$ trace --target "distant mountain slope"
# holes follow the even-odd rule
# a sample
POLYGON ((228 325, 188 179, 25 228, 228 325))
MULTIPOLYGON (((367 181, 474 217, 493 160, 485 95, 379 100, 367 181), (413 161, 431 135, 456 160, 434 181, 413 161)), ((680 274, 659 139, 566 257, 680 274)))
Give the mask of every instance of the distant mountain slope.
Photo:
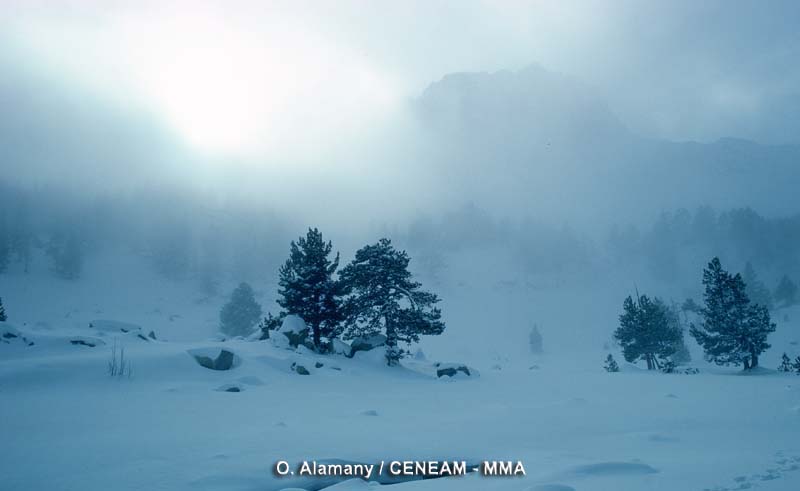
POLYGON ((617 213, 623 210, 651 213, 660 209, 707 204, 723 207, 751 205, 767 213, 782 213, 798 210, 797 188, 800 183, 800 146, 772 146, 736 139, 722 139, 712 143, 674 142, 644 138, 628 129, 593 89, 565 75, 553 73, 535 65, 517 72, 451 74, 430 85, 414 103, 414 112, 435 149, 433 167, 447 178, 448 184, 489 207, 534 212, 560 207, 603 213, 617 213))

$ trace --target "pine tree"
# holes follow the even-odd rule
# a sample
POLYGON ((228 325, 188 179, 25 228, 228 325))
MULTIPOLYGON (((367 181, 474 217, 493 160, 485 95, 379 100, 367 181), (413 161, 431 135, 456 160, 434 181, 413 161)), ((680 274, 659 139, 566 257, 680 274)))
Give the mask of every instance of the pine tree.
POLYGON ((421 335, 440 335, 446 327, 441 320, 441 311, 434 306, 440 301, 436 294, 422 290, 420 283, 413 280, 408 268, 410 260, 405 251, 396 251, 388 239, 384 238, 375 244, 366 246, 356 252, 355 259, 340 272, 340 278, 349 295, 345 303, 345 310, 347 314, 347 328, 346 337, 350 339, 357 336, 386 333, 386 359, 389 366, 396 365, 405 352, 397 346, 399 342, 418 342, 421 335))
POLYGON ((661 369, 659 359, 663 361, 675 353, 676 349, 682 342, 683 332, 679 325, 675 323, 669 308, 657 297, 651 300, 645 295, 637 294, 638 298, 635 302, 632 297, 628 296, 623 303, 623 312, 620 316, 620 326, 614 331, 614 337, 622 346, 624 358, 629 362, 634 363, 639 360, 646 361, 648 370, 661 369))
POLYGON ((786 307, 793 305, 797 302, 797 295, 798 287, 788 276, 784 274, 775 290, 774 296, 775 302, 782 302, 783 306, 786 307))
POLYGON ((784 352, 782 355, 782 361, 780 365, 778 367, 778 371, 783 372, 790 372, 793 370, 793 366, 791 361, 787 354, 784 352))
POLYGON ((758 356, 771 346, 766 342, 768 334, 774 331, 776 326, 771 321, 767 306, 751 304, 746 293, 746 285, 739 274, 733 276, 723 269, 719 260, 716 256, 703 271, 704 299, 705 305, 700 312, 702 320, 699 326, 691 325, 690 333, 704 349, 707 360, 712 361, 719 365, 736 365, 743 364, 745 369, 751 369, 758 366, 758 356))
POLYGON ((792 367, 796 373, 800 374, 800 355, 798 355, 792 364, 792 367))
POLYGON ((529 341, 531 352, 537 354, 542 353, 543 349, 543 341, 542 336, 538 329, 538 325, 534 325, 531 330, 529 336, 529 341))
POLYGON ((252 333, 255 326, 262 314, 261 306, 255 300, 253 289, 249 284, 243 282, 234 290, 229 301, 222 309, 220 313, 221 331, 230 336, 246 336, 252 333))
POLYGON ((285 309, 285 314, 294 314, 302 318, 310 328, 315 348, 319 351, 327 350, 332 339, 341 333, 343 316, 341 308, 342 288, 341 284, 332 278, 339 265, 339 253, 332 260, 328 258, 332 251, 332 243, 324 241, 321 233, 315 228, 309 229, 305 238, 300 237, 297 242, 292 241, 290 245, 290 256, 279 272, 279 305, 285 309))
POLYGON ((0 322, 4 322, 8 319, 7 318, 4 307, 2 301, 2 297, 0 297, 0 322))
POLYGON ((751 263, 747 261, 742 277, 746 287, 746 293, 751 302, 755 304, 764 306, 771 310, 774 308, 772 294, 763 282, 759 279, 757 274, 751 263))
POLYGON ((619 372, 619 367, 617 363, 613 357, 612 354, 608 354, 608 355, 605 361, 604 368, 607 372, 619 372))

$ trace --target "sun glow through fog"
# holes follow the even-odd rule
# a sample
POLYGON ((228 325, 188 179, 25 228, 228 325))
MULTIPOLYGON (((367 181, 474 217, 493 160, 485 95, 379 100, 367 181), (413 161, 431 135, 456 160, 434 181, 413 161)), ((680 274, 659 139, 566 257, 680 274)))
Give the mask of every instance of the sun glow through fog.
POLYGON ((21 38, 47 62, 90 88, 96 94, 103 93, 126 105, 138 104, 167 124, 189 145, 208 154, 239 157, 284 155, 288 152, 318 151, 324 146, 338 143, 346 135, 352 136, 389 112, 399 99, 397 87, 382 72, 350 47, 332 42, 311 26, 278 15, 254 25, 243 18, 228 18, 219 13, 198 9, 194 14, 164 10, 142 16, 111 16, 95 24, 41 22, 25 24, 21 38))

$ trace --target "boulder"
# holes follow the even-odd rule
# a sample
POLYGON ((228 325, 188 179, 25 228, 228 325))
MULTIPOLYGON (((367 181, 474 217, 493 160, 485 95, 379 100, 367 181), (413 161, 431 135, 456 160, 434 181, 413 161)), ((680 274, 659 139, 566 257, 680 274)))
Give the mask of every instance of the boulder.
POLYGON ((278 331, 279 333, 284 335, 288 341, 290 346, 294 348, 304 344, 308 341, 309 329, 303 319, 296 315, 287 315, 284 319, 282 324, 278 331))
POLYGON ((374 334, 367 336, 360 336, 353 339, 350 344, 351 350, 350 357, 353 357, 356 352, 361 351, 369 351, 378 347, 385 345, 387 339, 385 335, 381 334, 374 334))
POLYGON ((218 371, 225 371, 230 370, 236 367, 240 364, 240 359, 232 352, 226 349, 212 348, 206 348, 204 349, 195 349, 188 352, 195 360, 199 365, 205 368, 218 371))
POLYGON ((436 376, 440 378, 444 376, 452 377, 456 375, 460 372, 467 376, 472 376, 472 372, 469 367, 465 365, 455 364, 447 364, 437 363, 433 366, 436 368, 436 376))
POLYGON ((230 370, 233 366, 234 358, 234 354, 227 350, 222 350, 214 362, 213 369, 216 370, 230 370))
POLYGON ((291 368, 295 372, 300 375, 310 375, 310 372, 302 365, 300 365, 296 363, 292 363, 291 368))

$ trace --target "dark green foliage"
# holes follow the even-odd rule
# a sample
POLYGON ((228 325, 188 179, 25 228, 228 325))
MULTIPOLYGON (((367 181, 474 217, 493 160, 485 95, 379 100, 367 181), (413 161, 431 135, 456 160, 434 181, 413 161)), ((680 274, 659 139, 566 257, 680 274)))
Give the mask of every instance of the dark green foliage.
POLYGON ((604 368, 607 372, 619 372, 619 367, 617 363, 611 354, 608 354, 608 355, 605 361, 604 368))
POLYGON ((798 287, 787 275, 783 275, 774 293, 774 298, 776 302, 780 302, 784 307, 788 307, 797 303, 797 295, 798 287))
POLYGON ((782 355, 782 359, 781 363, 778 367, 778 371, 783 372, 790 372, 793 370, 793 366, 791 361, 787 354, 784 352, 782 355))
POLYGON ((341 284, 332 278, 339 265, 339 253, 333 259, 329 259, 332 249, 332 243, 324 241, 321 233, 315 228, 309 229, 305 238, 300 237, 297 242, 292 241, 290 245, 290 256, 279 272, 279 295, 278 304, 285 309, 285 313, 297 315, 303 319, 310 328, 314 346, 319 351, 325 351, 330 345, 331 340, 341 333, 343 316, 341 308, 342 289, 341 284))
POLYGON ((47 246, 46 250, 52 261, 53 272, 62 279, 73 280, 77 279, 81 275, 83 264, 83 245, 75 232, 70 232, 66 233, 58 233, 53 236, 47 246))
POLYGON ((792 362, 792 367, 796 373, 800 374, 800 355, 798 355, 795 359, 793 363, 792 362))
POLYGON ((396 365, 405 352, 397 346, 399 342, 411 343, 419 341, 421 335, 439 335, 446 328, 441 320, 441 311, 434 306, 440 301, 435 294, 422 290, 420 283, 413 280, 408 268, 410 259, 405 251, 396 251, 389 240, 384 238, 375 244, 366 246, 357 251, 355 259, 340 272, 340 279, 349 294, 345 303, 347 318, 346 338, 382 333, 386 335, 386 358, 389 365, 396 365))
POLYGON ((270 331, 278 330, 281 326, 283 321, 284 315, 273 316, 272 313, 268 312, 267 316, 263 318, 258 327, 262 334, 261 335, 260 340, 265 340, 270 338, 270 331))
POLYGON ((720 365, 736 365, 743 364, 745 369, 751 369, 758 366, 758 356, 771 346, 767 343, 767 335, 775 330, 775 324, 771 323, 769 312, 766 306, 751 304, 746 292, 746 285, 739 274, 733 276, 723 269, 718 258, 714 258, 703 272, 704 297, 705 305, 700 312, 702 321, 699 326, 692 325, 690 330, 692 335, 705 350, 706 359, 720 365))
POLYGON ((764 306, 771 310, 774 308, 772 294, 763 282, 759 279, 757 274, 751 263, 747 262, 743 273, 742 278, 746 286, 746 293, 748 297, 753 304, 764 306))
POLYGON ((0 322, 4 322, 8 319, 7 318, 4 307, 2 302, 2 298, 0 296, 0 322))
POLYGON ((623 303, 623 312, 620 316, 620 326, 614 331, 614 337, 619 343, 623 350, 623 354, 627 362, 634 363, 639 360, 645 360, 649 371, 661 368, 660 360, 665 360, 676 352, 676 347, 682 344, 683 333, 680 325, 676 322, 674 313, 657 297, 651 300, 645 295, 640 295, 635 302, 632 297, 628 296, 623 303))
POLYGON ((248 284, 243 282, 233 291, 230 301, 223 307, 220 313, 220 328, 222 332, 230 336, 246 336, 252 333, 254 327, 261 317, 262 313, 261 306, 255 301, 253 289, 248 284))

